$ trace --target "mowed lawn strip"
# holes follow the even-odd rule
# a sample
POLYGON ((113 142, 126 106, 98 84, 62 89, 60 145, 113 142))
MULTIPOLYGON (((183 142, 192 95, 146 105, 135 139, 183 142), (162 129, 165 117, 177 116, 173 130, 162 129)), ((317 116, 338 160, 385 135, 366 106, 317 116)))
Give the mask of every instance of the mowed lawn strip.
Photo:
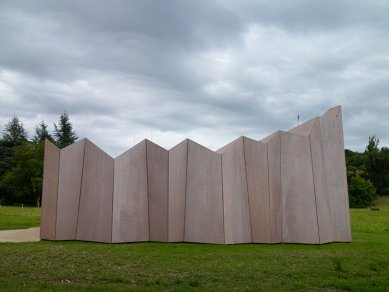
POLYGON ((139 290, 148 291, 163 290, 184 291, 197 289, 201 290, 290 291, 389 291, 389 212, 351 209, 353 243, 336 243, 321 245, 278 244, 273 245, 259 244, 223 245, 178 243, 167 243, 104 244, 83 242, 0 243, 0 290, 15 290, 24 289, 37 291, 46 288, 52 290, 139 290))
POLYGON ((33 207, 28 207, 4 206, 0 206, 0 230, 23 229, 33 227, 38 227, 40 223, 40 209, 33 207))

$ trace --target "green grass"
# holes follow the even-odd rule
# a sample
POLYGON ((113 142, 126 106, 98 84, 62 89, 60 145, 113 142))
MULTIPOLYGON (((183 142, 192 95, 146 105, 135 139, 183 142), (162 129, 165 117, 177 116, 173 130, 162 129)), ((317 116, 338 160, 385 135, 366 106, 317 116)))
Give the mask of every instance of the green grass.
POLYGON ((40 209, 33 207, 22 207, 24 208, 13 206, 0 206, 0 230, 21 229, 26 228, 35 227, 39 226, 40 222, 40 209))
MULTIPOLYGON (((105 244, 80 242, 0 243, 0 290, 17 290, 24 289, 38 291, 45 288, 52 290, 105 290, 141 290, 145 291, 168 290, 180 291, 197 290, 291 291, 389 291, 389 211, 380 211, 371 211, 367 209, 351 209, 351 217, 353 236, 353 243, 339 243, 316 245, 277 244, 273 245, 259 244, 225 245, 197 244, 143 243, 123 244, 105 244)), ((386 206, 386 201, 379 206, 386 206)))
POLYGON ((379 208, 380 211, 373 211, 368 208, 362 209, 351 209, 350 216, 351 214, 351 222, 353 234, 359 232, 366 233, 389 234, 389 197, 380 197, 374 202, 374 206, 379 208))
POLYGON ((373 205, 381 210, 385 211, 389 211, 389 196, 381 196, 377 199, 376 199, 373 205))

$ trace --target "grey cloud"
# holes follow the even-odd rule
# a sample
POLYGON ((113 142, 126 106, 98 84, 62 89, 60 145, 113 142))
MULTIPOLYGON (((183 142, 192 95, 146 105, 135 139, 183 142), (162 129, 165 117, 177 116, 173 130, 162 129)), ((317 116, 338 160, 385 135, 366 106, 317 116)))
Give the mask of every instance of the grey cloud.
POLYGON ((232 7, 241 13, 246 21, 257 22, 264 24, 277 26, 287 30, 292 30, 297 33, 304 33, 312 31, 331 31, 342 29, 349 27, 357 27, 366 26, 379 28, 384 30, 388 28, 389 24, 386 14, 389 8, 389 3, 386 1, 338 0, 323 1, 317 0, 282 1, 263 1, 249 0, 247 1, 228 1, 232 7))
POLYGON ((377 134, 383 143, 388 142, 387 128, 389 55, 388 51, 389 5, 386 1, 251 1, 140 1, 67 1, 55 2, 47 0, 20 1, 14 0, 0 2, 0 122, 4 122, 16 114, 29 125, 29 130, 43 118, 49 123, 66 109, 80 135, 88 136, 104 149, 117 154, 151 133, 157 143, 170 146, 187 137, 197 139, 199 143, 216 149, 240 135, 260 138, 278 129, 286 130, 296 125, 298 113, 302 121, 321 114, 328 108, 339 104, 343 104, 346 147, 362 151, 369 135, 377 134))

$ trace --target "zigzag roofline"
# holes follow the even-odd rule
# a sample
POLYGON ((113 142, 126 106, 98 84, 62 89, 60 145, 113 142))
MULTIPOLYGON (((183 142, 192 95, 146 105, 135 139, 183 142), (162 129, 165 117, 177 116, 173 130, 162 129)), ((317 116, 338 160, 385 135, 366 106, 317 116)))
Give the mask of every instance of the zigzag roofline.
POLYGON ((311 132, 312 128, 316 121, 328 116, 335 115, 341 113, 341 106, 339 105, 329 109, 325 113, 320 116, 316 116, 301 124, 289 130, 278 130, 260 140, 248 137, 243 135, 228 143, 215 151, 191 139, 187 138, 178 143, 174 146, 169 149, 167 149, 152 141, 146 138, 139 142, 135 145, 126 150, 115 157, 113 157, 104 151, 104 150, 87 138, 85 137, 68 146, 62 149, 65 149, 76 143, 79 143, 84 140, 92 144, 107 155, 114 159, 118 158, 132 149, 142 143, 151 143, 167 151, 170 151, 175 148, 181 144, 186 142, 190 142, 198 145, 204 148, 217 154, 221 154, 230 147, 229 146, 239 142, 242 139, 249 139, 257 142, 268 143, 272 138, 280 133, 285 133, 292 134, 300 136, 309 136, 311 132))

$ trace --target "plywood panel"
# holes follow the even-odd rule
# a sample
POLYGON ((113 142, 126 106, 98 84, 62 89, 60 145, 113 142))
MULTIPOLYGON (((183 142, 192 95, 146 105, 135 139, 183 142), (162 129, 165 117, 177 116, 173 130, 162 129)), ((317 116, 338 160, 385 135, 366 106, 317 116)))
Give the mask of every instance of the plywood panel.
POLYGON ((188 158, 187 175, 186 196, 185 219, 185 241, 190 242, 217 243, 224 243, 223 210, 222 185, 221 160, 220 155, 202 146, 189 140, 188 143, 188 158))
POLYGON ((252 235, 252 241, 256 243, 271 243, 271 218, 270 205, 269 182, 268 160, 267 149, 267 144, 244 137, 244 145, 246 168, 250 208, 250 212, 252 235))
POLYGON ((274 139, 277 139, 275 138, 279 137, 280 133, 280 131, 277 131, 260 140, 260 142, 265 143, 267 143, 274 139))
POLYGON ((243 139, 243 136, 228 145, 217 152, 222 155, 222 173, 223 193, 224 215, 224 223, 225 243, 248 243, 252 242, 251 231, 250 212, 247 185, 243 139))
POLYGON ((327 188, 327 181, 324 162, 324 158, 322 141, 321 134, 320 123, 320 119, 316 118, 311 131, 310 136, 310 140, 312 155, 313 172, 315 192, 318 222, 319 236, 320 243, 324 243, 333 241, 333 229, 331 217, 330 204, 330 200, 327 188))
POLYGON ((331 216, 335 234, 334 235, 334 241, 351 241, 351 235, 349 213, 349 206, 347 188, 347 183, 345 159, 344 149, 343 134, 341 111, 340 107, 331 109, 321 117, 321 129, 323 145, 323 149, 326 173, 327 181, 327 188, 330 200, 331 216))
POLYGON ((146 142, 147 156, 148 182, 149 204, 149 223, 150 241, 155 241, 168 242, 168 185, 169 163, 169 154, 167 150, 147 140, 146 142))
POLYGON ((305 122, 298 126, 288 131, 289 133, 306 136, 309 136, 310 133, 313 125, 316 122, 314 121, 318 118, 313 118, 306 122, 305 122))
POLYGON ((279 131, 261 141, 266 141, 267 147, 268 156, 269 174, 269 183, 270 205, 271 237, 271 243, 278 243, 282 241, 282 199, 281 176, 281 144, 280 133, 279 131))
POLYGON ((54 240, 56 239, 56 225, 57 209, 58 187, 58 179, 60 159, 60 150, 52 143, 47 139, 45 140, 44 161, 42 195, 41 221, 40 226, 40 235, 41 239, 54 240))
POLYGON ((83 164, 85 147, 85 139, 81 140, 62 149, 61 148, 60 159, 59 179, 58 194, 57 221, 56 234, 57 240, 76 240, 76 235, 80 196, 83 164))
POLYGON ((296 135, 283 132, 281 135, 281 166, 282 188, 282 232, 283 242, 298 243, 319 243, 316 209, 312 165, 310 145, 309 137, 296 135))
POLYGON ((185 194, 186 186, 187 164, 187 155, 188 141, 186 140, 169 150, 169 195, 168 218, 168 242, 184 242, 185 218, 185 194))
POLYGON ((149 241, 149 225, 148 202, 147 177, 146 154, 146 142, 142 141, 126 152, 116 158, 114 162, 114 187, 113 210, 112 242, 124 242, 149 241))
POLYGON ((79 211, 79 215, 77 231, 77 239, 80 240, 104 242, 111 242, 112 238, 112 212, 113 190, 113 177, 114 163, 113 159, 88 140, 86 140, 83 173, 81 192, 79 211))

